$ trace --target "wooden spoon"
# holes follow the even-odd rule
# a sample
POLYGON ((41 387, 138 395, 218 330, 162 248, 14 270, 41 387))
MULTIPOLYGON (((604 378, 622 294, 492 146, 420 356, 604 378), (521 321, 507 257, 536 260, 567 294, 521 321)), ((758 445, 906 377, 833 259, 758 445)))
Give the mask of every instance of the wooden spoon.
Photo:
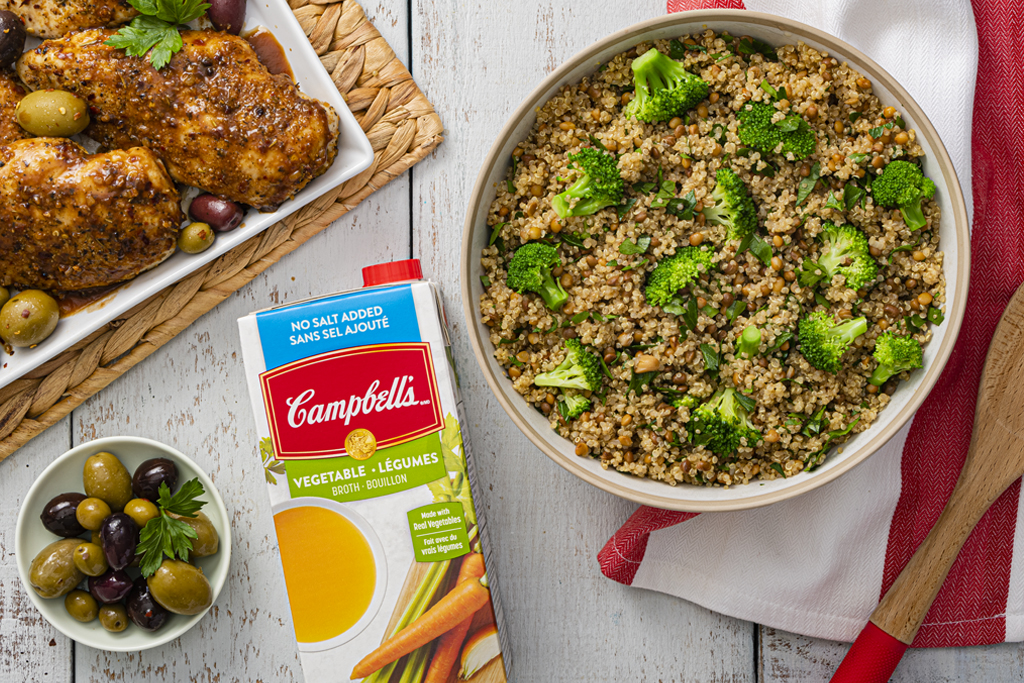
POLYGON ((1024 409, 1020 408, 1024 395, 1024 288, 1018 288, 1001 318, 990 346, 982 375, 971 442, 965 463, 951 496, 937 522, 872 614, 868 623, 832 678, 832 683, 883 683, 888 680, 908 646, 912 643, 956 558, 971 532, 991 505, 1010 485, 1024 474, 1024 409))

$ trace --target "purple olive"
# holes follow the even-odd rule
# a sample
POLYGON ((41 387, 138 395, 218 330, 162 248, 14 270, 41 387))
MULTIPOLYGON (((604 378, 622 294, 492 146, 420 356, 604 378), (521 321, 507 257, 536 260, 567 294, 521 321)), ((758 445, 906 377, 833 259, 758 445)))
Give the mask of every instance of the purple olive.
POLYGON ((161 483, 166 483, 171 493, 175 490, 178 478, 177 468, 173 461, 166 458, 154 458, 145 461, 136 469, 132 478, 132 490, 135 496, 156 502, 159 497, 159 487, 161 483))
POLYGON ((147 582, 142 576, 135 580, 134 586, 129 594, 126 603, 128 616, 135 625, 147 631, 155 631, 162 627, 168 616, 168 612, 154 600, 147 582))
POLYGON ((8 10, 0 10, 0 68, 6 68, 12 65, 21 55, 23 51, 27 34, 25 24, 22 18, 8 10))
POLYGON ((89 577, 88 582, 89 593, 99 602, 106 604, 115 603, 124 599, 134 587, 131 577, 123 570, 111 570, 98 577, 89 577))
POLYGON ((198 196, 193 199, 189 207, 189 215, 195 221, 208 224, 217 232, 227 232, 233 230, 239 226, 245 215, 245 211, 241 205, 231 200, 207 193, 198 196))
POLYGON ((139 530, 137 525, 129 515, 122 512, 111 515, 104 519, 100 528, 100 536, 101 544, 109 565, 115 570, 119 570, 129 565, 134 561, 139 540, 139 530))
POLYGON ((238 35, 242 28, 246 11, 246 5, 245 0, 210 0, 210 7, 207 11, 208 17, 217 29, 231 34, 238 35))
POLYGON ((86 498, 82 493, 64 493, 53 498, 45 505, 40 517, 45 528, 52 533, 65 538, 72 538, 80 535, 86 531, 78 521, 76 517, 77 506, 86 498))

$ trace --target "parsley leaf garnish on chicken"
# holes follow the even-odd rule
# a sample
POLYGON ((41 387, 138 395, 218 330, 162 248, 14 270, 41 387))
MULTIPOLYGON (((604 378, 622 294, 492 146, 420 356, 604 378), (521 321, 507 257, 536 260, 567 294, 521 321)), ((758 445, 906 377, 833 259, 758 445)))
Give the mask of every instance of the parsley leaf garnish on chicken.
POLYGON ((168 63, 173 55, 182 49, 183 44, 178 26, 194 20, 204 15, 211 5, 200 0, 127 0, 142 16, 135 17, 129 26, 122 28, 103 44, 123 50, 130 56, 141 57, 149 53, 149 60, 153 67, 159 70, 168 63))
POLYGON ((620 174, 615 157, 594 147, 588 147, 575 154, 569 153, 567 157, 581 168, 583 174, 571 187, 553 198, 552 205, 559 217, 591 215, 604 208, 621 204, 625 190, 625 184, 620 174), (572 199, 578 200, 573 204, 572 199))
POLYGON ((686 71, 678 62, 660 52, 656 48, 652 48, 643 55, 633 60, 631 67, 634 73, 635 94, 624 110, 624 115, 628 118, 635 118, 648 122, 666 121, 691 109, 708 96, 709 85, 699 77, 686 71))

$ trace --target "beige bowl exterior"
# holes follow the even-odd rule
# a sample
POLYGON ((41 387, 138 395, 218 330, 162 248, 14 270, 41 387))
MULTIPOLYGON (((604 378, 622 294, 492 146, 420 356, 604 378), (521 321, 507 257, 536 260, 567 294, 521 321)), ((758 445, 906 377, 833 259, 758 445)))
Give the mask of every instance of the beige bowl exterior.
POLYGON ((708 10, 671 14, 643 22, 598 41, 557 68, 517 107, 488 153, 474 186, 464 226, 461 260, 462 301, 474 355, 500 404, 525 435, 552 460, 583 480, 619 497, 659 508, 697 512, 722 511, 753 508, 785 500, 822 486, 858 465, 895 435, 914 414, 938 379, 952 351, 964 315, 969 275, 969 223, 964 200, 953 165, 934 127, 908 92, 874 61, 851 45, 810 26, 769 14, 734 10, 708 10), (897 105, 927 152, 924 162, 925 173, 937 183, 937 198, 943 211, 940 233, 945 262, 947 306, 943 325, 934 328, 934 338, 926 348, 925 368, 899 387, 891 403, 870 428, 847 442, 841 455, 833 452, 818 470, 782 480, 725 488, 670 485, 602 469, 594 459, 575 456, 573 444, 550 428, 546 419, 511 388, 511 383, 495 360, 487 328, 480 322, 479 299, 482 294, 480 252, 490 235, 484 216, 495 195, 493 184, 504 179, 512 149, 533 126, 536 111, 561 85, 577 82, 583 75, 594 71, 600 63, 643 40, 674 37, 706 28, 729 31, 733 35, 750 35, 775 45, 802 41, 852 65, 872 81, 874 91, 883 102, 897 105))

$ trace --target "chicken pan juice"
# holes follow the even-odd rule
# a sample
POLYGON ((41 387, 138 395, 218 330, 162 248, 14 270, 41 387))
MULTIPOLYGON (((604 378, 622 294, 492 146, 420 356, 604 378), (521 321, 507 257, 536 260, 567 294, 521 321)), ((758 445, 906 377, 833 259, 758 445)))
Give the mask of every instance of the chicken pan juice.
POLYGON ((422 279, 416 260, 364 268, 365 288, 260 311, 239 320, 246 374, 260 438, 259 451, 272 507, 288 599, 306 680, 354 680, 372 683, 473 680, 483 683, 504 683, 509 662, 499 643, 500 620, 493 567, 485 564, 486 534, 471 494, 473 474, 467 445, 463 440, 461 407, 446 321, 437 284, 422 279))

